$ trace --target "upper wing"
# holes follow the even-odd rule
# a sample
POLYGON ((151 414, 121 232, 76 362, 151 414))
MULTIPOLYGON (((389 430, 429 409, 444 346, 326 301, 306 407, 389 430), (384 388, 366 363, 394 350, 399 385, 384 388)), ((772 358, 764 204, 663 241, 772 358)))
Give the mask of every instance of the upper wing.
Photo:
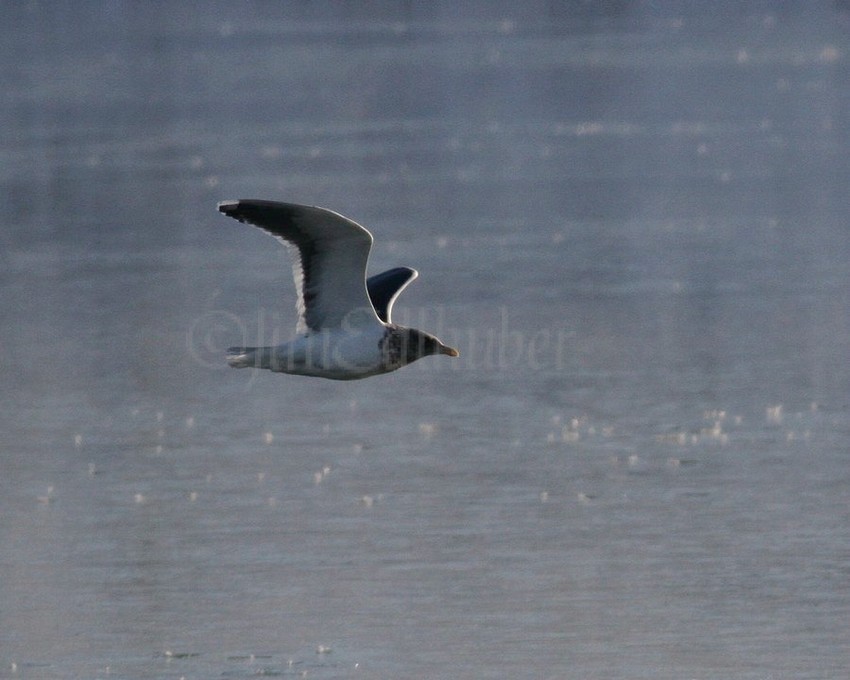
POLYGON ((373 239, 370 233, 360 225, 332 211, 323 208, 258 200, 241 200, 218 203, 219 211, 242 222, 258 226, 284 243, 296 247, 298 256, 292 265, 298 297, 299 331, 312 330, 373 322, 379 323, 366 291, 365 280, 366 267, 373 239))
POLYGON ((407 267, 397 267, 368 278, 366 282, 368 293, 372 304, 379 318, 386 323, 391 323, 391 317, 392 307, 396 299, 406 286, 418 276, 418 271, 407 267))

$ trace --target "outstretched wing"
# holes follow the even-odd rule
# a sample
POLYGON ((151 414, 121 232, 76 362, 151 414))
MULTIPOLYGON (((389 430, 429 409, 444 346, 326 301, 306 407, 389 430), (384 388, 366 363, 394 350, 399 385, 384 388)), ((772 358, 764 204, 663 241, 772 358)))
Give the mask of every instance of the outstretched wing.
POLYGON ((391 317, 392 307, 396 299, 406 286, 418 276, 418 272, 412 268, 404 267, 397 267, 375 275, 368 278, 366 282, 368 293, 372 304, 379 318, 386 323, 391 323, 391 317))
POLYGON ((341 215, 323 208, 259 200, 243 199, 218 203, 219 211, 242 222, 259 227, 285 244, 295 248, 298 256, 294 258, 293 271, 298 296, 299 332, 379 322, 368 296, 365 283, 365 273, 373 238, 365 228, 341 215))

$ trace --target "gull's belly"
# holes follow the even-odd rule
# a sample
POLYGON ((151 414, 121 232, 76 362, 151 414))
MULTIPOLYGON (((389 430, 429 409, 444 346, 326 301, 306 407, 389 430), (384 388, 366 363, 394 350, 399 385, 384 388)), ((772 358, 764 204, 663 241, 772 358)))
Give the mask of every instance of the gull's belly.
POLYGON ((323 331, 302 336, 276 349, 276 360, 272 370, 288 373, 342 379, 356 379, 385 372, 381 343, 385 330, 382 326, 359 329, 323 331))

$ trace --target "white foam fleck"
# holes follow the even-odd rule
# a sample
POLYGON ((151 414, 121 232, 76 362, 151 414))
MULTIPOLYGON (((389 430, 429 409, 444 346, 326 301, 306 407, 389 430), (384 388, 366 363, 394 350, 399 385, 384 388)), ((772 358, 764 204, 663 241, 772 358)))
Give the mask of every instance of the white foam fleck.
POLYGON ((438 431, 438 425, 434 423, 420 423, 418 427, 420 434, 426 438, 430 438, 434 436, 438 431))
POLYGON ((781 424, 783 420, 783 408, 781 404, 771 406, 766 407, 766 418, 768 423, 773 424, 781 424))

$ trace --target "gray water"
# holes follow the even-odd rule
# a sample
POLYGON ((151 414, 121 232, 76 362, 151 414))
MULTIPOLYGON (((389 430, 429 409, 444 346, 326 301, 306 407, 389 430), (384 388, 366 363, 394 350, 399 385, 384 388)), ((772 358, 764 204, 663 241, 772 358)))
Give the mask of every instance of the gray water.
POLYGON ((0 676, 12 678, 239 678, 263 675, 321 678, 825 679, 846 677, 850 652, 850 361, 850 118, 850 16, 840 3, 524 3, 323 5, 319 3, 4 3, 0 51, 0 239, 0 376, 0 676), (422 274, 396 305, 397 320, 421 327, 462 350, 460 359, 430 358, 392 374, 350 384, 226 368, 222 351, 229 345, 287 337, 295 327, 294 294, 286 252, 262 233, 216 214, 215 202, 243 196, 325 205, 364 223, 376 236, 370 272, 407 264, 422 274))

